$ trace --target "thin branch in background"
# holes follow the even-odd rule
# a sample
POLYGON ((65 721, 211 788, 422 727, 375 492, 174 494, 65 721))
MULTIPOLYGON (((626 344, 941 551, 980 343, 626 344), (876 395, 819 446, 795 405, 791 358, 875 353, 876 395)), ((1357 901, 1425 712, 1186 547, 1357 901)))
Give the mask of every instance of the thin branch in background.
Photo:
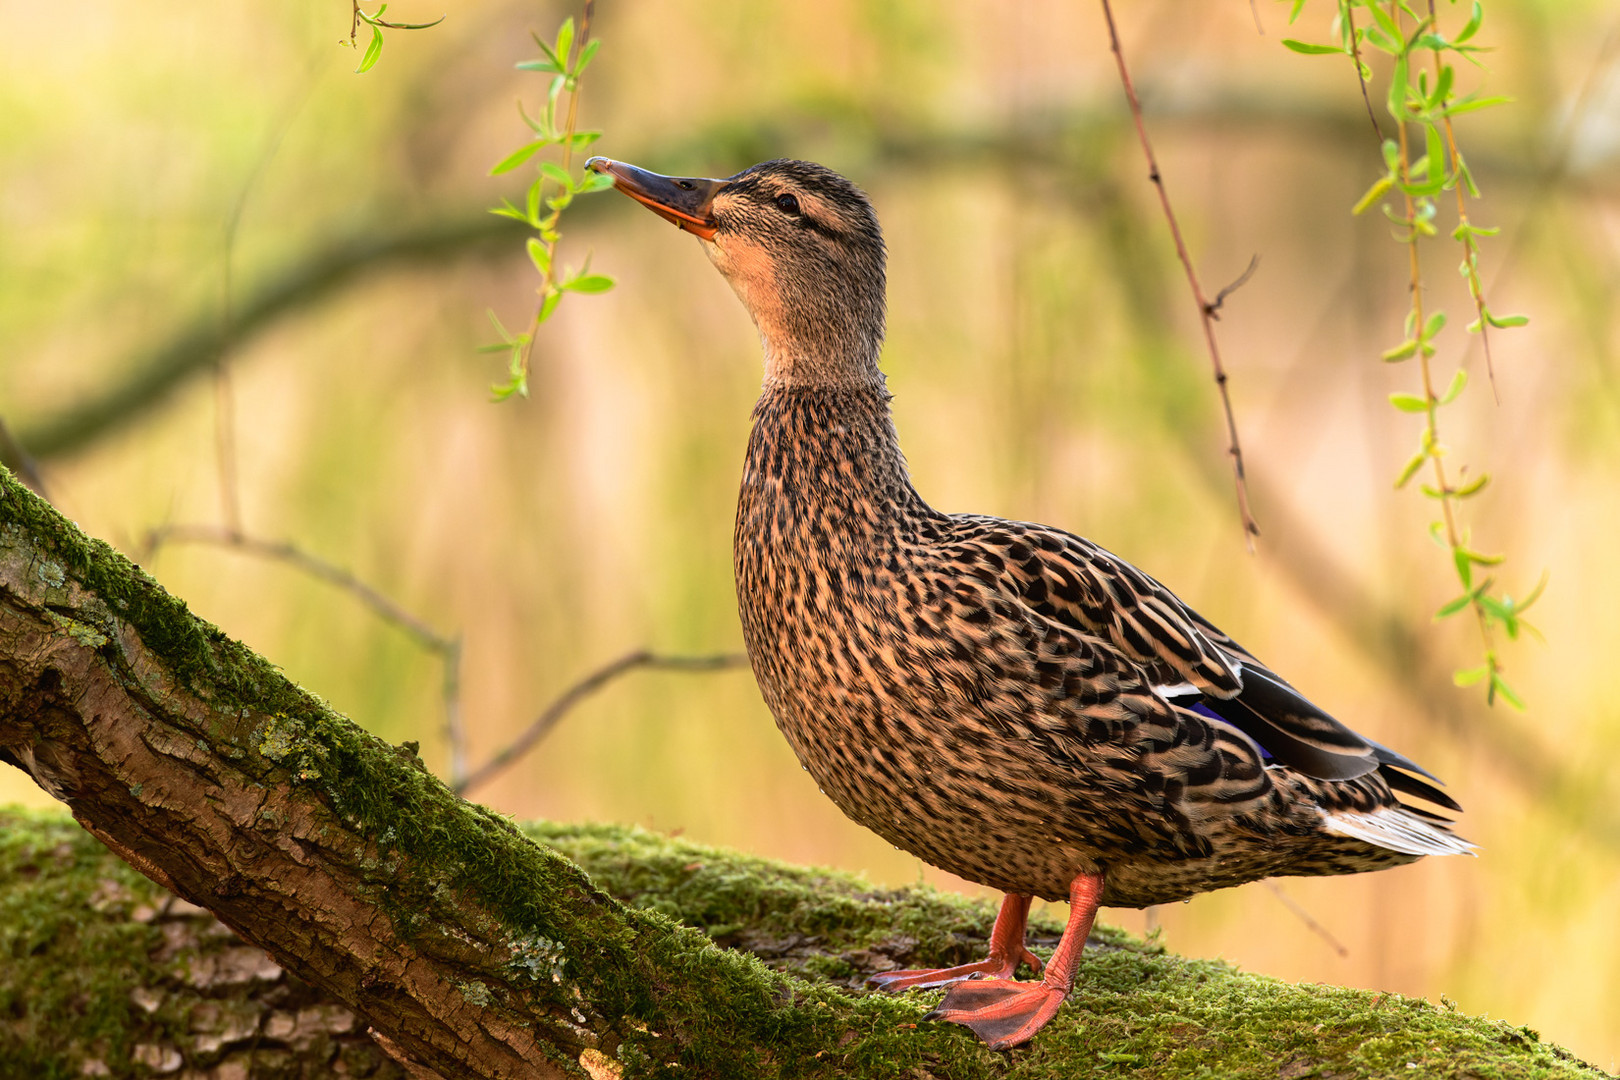
POLYGON ((1607 32, 1548 153, 1544 155, 1531 182, 1531 197, 1525 200, 1525 211, 1507 239, 1506 249, 1489 286, 1489 292, 1495 296, 1521 253, 1528 237, 1532 235, 1531 223, 1554 202, 1549 196, 1567 180, 1576 140, 1606 73, 1620 54, 1620 18, 1616 18, 1607 32))
MULTIPOLYGON (((505 251, 518 230, 509 222, 480 215, 398 229, 384 227, 361 231, 307 254, 266 282, 234 308, 233 327, 237 346, 288 316, 303 314, 313 303, 359 280, 404 267, 423 265, 442 271, 447 259, 479 251, 505 251)), ((188 328, 171 333, 130 357, 108 362, 102 370, 128 373, 71 402, 57 414, 21 428, 18 439, 41 461, 65 455, 147 416, 189 378, 206 373, 224 348, 219 311, 210 306, 196 313, 188 328)))
POLYGON ((1366 76, 1367 68, 1360 56, 1360 45, 1353 17, 1354 6, 1348 4, 1343 7, 1344 15, 1348 23, 1346 33, 1362 96, 1368 117, 1374 129, 1378 144, 1382 146, 1384 138, 1375 110, 1371 103, 1366 76))
POLYGON ((444 635, 374 588, 359 580, 353 573, 306 552, 289 542, 268 541, 246 535, 239 530, 209 525, 166 525, 148 531, 137 561, 146 564, 167 544, 197 544, 226 548, 268 560, 284 563, 342 590, 357 598, 381 620, 403 631, 420 646, 440 657, 444 671, 441 691, 444 702, 452 784, 456 784, 465 773, 465 735, 462 725, 460 694, 461 637, 444 635))
POLYGON ((235 396, 230 357, 235 346, 234 301, 234 261, 241 220, 257 182, 267 166, 278 154, 287 132, 309 98, 324 64, 312 68, 295 100, 283 112, 265 145, 243 182, 226 220, 223 239, 221 292, 222 312, 219 350, 214 362, 215 447, 222 517, 228 529, 236 535, 243 532, 238 469, 235 396))
POLYGON ((571 710, 587 698, 630 671, 644 669, 698 673, 733 669, 747 664, 748 658, 743 654, 720 654, 704 656, 663 655, 640 649, 626 654, 603 666, 576 682, 551 702, 517 738, 471 774, 451 786, 456 793, 464 796, 508 768, 550 733, 571 710))
POLYGON ((1257 270, 1259 262, 1259 257, 1256 253, 1251 259, 1245 270, 1232 282, 1218 291, 1214 299, 1205 306, 1205 312, 1210 316, 1218 319, 1218 313, 1222 307, 1226 298, 1246 284, 1257 270))
POLYGON ((1319 922, 1301 905, 1287 894, 1274 880, 1265 879, 1260 882, 1269 891, 1297 918, 1311 931, 1319 937, 1343 959, 1349 956, 1349 949, 1342 943, 1323 925, 1319 922))
POLYGON ((35 461, 12 435, 3 418, 0 418, 0 460, 10 464, 22 480, 39 496, 49 501, 49 497, 42 476, 35 461))
POLYGON ((1143 151, 1149 166, 1149 177, 1156 189, 1200 316, 1225 417, 1237 499, 1246 543, 1252 553, 1259 528, 1251 511, 1243 457, 1228 388, 1228 376, 1221 359, 1214 329, 1215 318, 1210 303, 1203 293, 1171 205, 1146 129, 1141 108, 1123 53, 1109 0, 1101 0, 1113 53, 1143 151))
MULTIPOLYGON (((235 404, 229 357, 229 325, 224 331, 227 341, 216 364, 214 376, 215 444, 221 511, 226 530, 233 534, 241 535, 242 521, 238 483, 235 428, 235 404)), ((226 309, 228 319, 229 305, 228 299, 226 309)))

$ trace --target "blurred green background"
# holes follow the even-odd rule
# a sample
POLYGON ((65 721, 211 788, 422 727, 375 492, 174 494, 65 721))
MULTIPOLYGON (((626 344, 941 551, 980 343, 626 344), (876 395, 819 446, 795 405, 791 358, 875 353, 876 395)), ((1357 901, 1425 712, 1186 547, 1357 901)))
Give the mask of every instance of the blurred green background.
MULTIPOLYGON (((1219 323, 1263 537, 1250 558, 1239 532, 1208 363, 1092 3, 603 1, 581 119, 607 131, 597 150, 665 173, 723 175, 772 155, 820 159, 866 186, 882 215, 891 252, 888 375, 918 488, 939 507, 1048 521, 1090 536, 1155 574, 1342 719, 1423 762, 1450 783, 1483 854, 1356 878, 1288 879, 1202 897, 1153 915, 1169 947, 1277 975, 1417 994, 1532 1026, 1611 1070, 1620 1058, 1620 706, 1613 691, 1620 646, 1620 397, 1614 293, 1620 281, 1620 80, 1614 4, 1491 0, 1481 41, 1496 50, 1459 76, 1518 103, 1459 119, 1459 137, 1485 193, 1475 220, 1505 227, 1483 254, 1492 306, 1535 319, 1494 339, 1499 406, 1481 376, 1441 420, 1455 459, 1495 481, 1467 510, 1477 546, 1506 552, 1505 588, 1522 595, 1547 567, 1552 587, 1533 615, 1548 639, 1509 647, 1509 677, 1531 705, 1522 716, 1450 687, 1450 671, 1479 662, 1474 626, 1429 618, 1454 590, 1444 553, 1426 538, 1431 505, 1390 485, 1419 431, 1385 396, 1416 389, 1417 369, 1376 359, 1402 336, 1407 260, 1381 216, 1347 211, 1378 170, 1378 152, 1348 63, 1286 52, 1284 33, 1325 41, 1331 5, 1314 0, 1291 32, 1284 3, 1121 3, 1121 29, 1188 242, 1210 291, 1261 261, 1219 323), (1343 955, 1284 905, 1285 896, 1343 943, 1343 955)), ((82 2, 71 9, 0 1, 0 416, 37 455, 54 501, 83 526, 137 556, 155 526, 222 522, 219 402, 230 400, 243 527, 347 567, 443 633, 464 636, 463 701, 471 763, 487 759, 575 679, 634 647, 703 654, 741 648, 730 583, 731 511, 760 359, 749 320, 691 239, 616 195, 591 196, 565 221, 562 257, 618 276, 615 292, 566 301, 538 345, 530 400, 492 406, 487 308, 521 326, 535 285, 520 238, 483 210, 527 181, 486 171, 527 136, 513 103, 540 99, 543 79, 512 70, 571 9, 557 4, 464 2, 435 30, 390 33, 379 66, 357 77, 346 6, 82 2), (229 395, 209 365, 148 377, 229 325, 229 395)), ((634 673, 612 684, 477 797, 514 816, 635 822, 763 854, 974 891, 846 822, 798 768, 743 669, 715 674, 634 673)), ((280 564, 206 546, 170 544, 144 561, 164 585, 370 729, 448 769, 438 660, 347 595, 280 564)), ((1436 241, 1425 254, 1430 300, 1451 314, 1437 368, 1484 374, 1453 247, 1436 241)), ((45 801, 20 772, 2 771, 0 801, 45 801)), ((388 15, 413 22, 439 16, 438 0, 408 0, 388 15)), ((1104 916, 1141 931, 1151 916, 1122 910, 1104 916)))

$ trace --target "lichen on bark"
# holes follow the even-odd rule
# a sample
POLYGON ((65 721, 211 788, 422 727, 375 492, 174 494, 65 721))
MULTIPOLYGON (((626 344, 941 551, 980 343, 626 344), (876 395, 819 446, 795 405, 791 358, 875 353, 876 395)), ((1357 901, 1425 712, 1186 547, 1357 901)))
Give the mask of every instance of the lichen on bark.
MULTIPOLYGON (((454 795, 409 751, 377 740, 280 675, 271 664, 198 618, 115 551, 81 533, 0 468, 0 757, 25 768, 114 853, 186 901, 200 906, 336 1006, 358 1015, 404 1056, 447 1077, 591 1075, 729 1077, 816 1076, 894 1077, 1221 1076, 1576 1076, 1597 1074, 1526 1031, 1392 995, 1279 983, 1211 962, 1177 958, 1113 933, 1095 937, 1069 1005, 1028 1049, 992 1055, 960 1028, 921 1022, 931 996, 884 997, 855 989, 867 973, 899 964, 949 963, 979 949, 992 919, 988 908, 921 889, 882 891, 838 873, 797 869, 618 827, 518 826, 454 795)), ((120 1005, 86 991, 105 1030, 83 1024, 91 1051, 151 1072, 170 1066, 163 1042, 115 1040, 120 1005)), ((26 995, 11 984, 0 992, 13 1020, 0 1034, 44 1030, 26 995)), ((63 938, 35 941, 23 923, 1 939, 8 959, 45 955, 63 938)), ((154 955, 153 923, 129 923, 123 963, 154 955)), ((1037 924, 1036 939, 1056 940, 1056 926, 1037 924)), ((64 951, 63 967, 92 962, 64 951)))

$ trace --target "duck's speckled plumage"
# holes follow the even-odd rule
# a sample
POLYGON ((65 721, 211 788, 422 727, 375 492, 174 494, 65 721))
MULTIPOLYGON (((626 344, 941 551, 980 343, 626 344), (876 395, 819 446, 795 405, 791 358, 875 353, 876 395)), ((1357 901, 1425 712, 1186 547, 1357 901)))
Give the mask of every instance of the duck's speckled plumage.
POLYGON ((1087 540, 1048 526, 933 510, 913 489, 890 415, 888 390, 876 363, 884 331, 884 247, 875 215, 862 192, 830 170, 805 162, 765 162, 725 181, 676 180, 595 158, 621 189, 697 236, 756 321, 765 350, 766 376, 749 443, 735 530, 735 576, 745 641, 765 701, 806 769, 846 815, 937 867, 1008 892, 986 962, 940 971, 886 973, 877 980, 890 989, 953 985, 935 1017, 966 1024, 998 1048, 1025 1041, 1056 1011, 1067 992, 1097 904, 1144 906, 1273 875, 1354 873, 1470 849, 1432 808, 1459 809, 1416 764, 1342 726, 1146 574, 1087 540), (1072 899, 1071 923, 1040 984, 1005 981, 1030 957, 1021 940, 1030 896, 1072 899))
POLYGON ((745 639, 764 698, 800 759, 822 788, 851 818, 939 868, 1005 891, 1062 899, 1077 871, 1105 870, 1104 904, 1143 906, 1272 875, 1344 873, 1396 865, 1418 857, 1323 832, 1324 811, 1370 811, 1399 804, 1379 771, 1336 783, 1263 763, 1259 747, 1238 729, 1169 700, 1153 686, 1206 685, 1212 693, 1237 693, 1245 653, 1209 629, 1156 582, 1088 541, 1046 526, 933 511, 910 485, 882 388, 771 386, 756 407, 734 536, 735 571, 745 639))

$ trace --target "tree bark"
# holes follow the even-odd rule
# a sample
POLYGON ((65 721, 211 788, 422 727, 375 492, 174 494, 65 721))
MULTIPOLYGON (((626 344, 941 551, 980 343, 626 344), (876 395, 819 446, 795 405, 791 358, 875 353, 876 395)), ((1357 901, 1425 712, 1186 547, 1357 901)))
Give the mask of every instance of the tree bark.
MULTIPOLYGON (((183 900, 205 909, 281 967, 363 1020, 415 1075, 470 1077, 1072 1076, 1131 1064, 1135 1076, 1179 1076, 1203 1067, 1227 1075, 1380 1075, 1414 1062, 1433 1065, 1433 1075, 1590 1076, 1596 1072, 1526 1031, 1390 995, 1274 983, 1207 962, 1183 960, 1105 932, 1094 939, 1069 1006, 1029 1049, 996 1056, 954 1026, 920 1022, 931 995, 892 998, 853 990, 869 972, 904 964, 949 963, 981 947, 991 919, 985 909, 918 890, 878 893, 848 879, 611 831, 576 835, 574 847, 619 899, 552 847, 537 843, 508 820, 458 798, 428 772, 413 750, 378 741, 281 676, 272 665, 195 616, 119 553, 87 537, 0 468, 0 758, 25 769, 118 857, 183 900), (751 947, 782 971, 722 944, 751 947)), ((179 1069, 156 1046, 140 1059, 120 1050, 139 1076, 179 1069)), ((4 938, 14 959, 27 938, 4 938)))

